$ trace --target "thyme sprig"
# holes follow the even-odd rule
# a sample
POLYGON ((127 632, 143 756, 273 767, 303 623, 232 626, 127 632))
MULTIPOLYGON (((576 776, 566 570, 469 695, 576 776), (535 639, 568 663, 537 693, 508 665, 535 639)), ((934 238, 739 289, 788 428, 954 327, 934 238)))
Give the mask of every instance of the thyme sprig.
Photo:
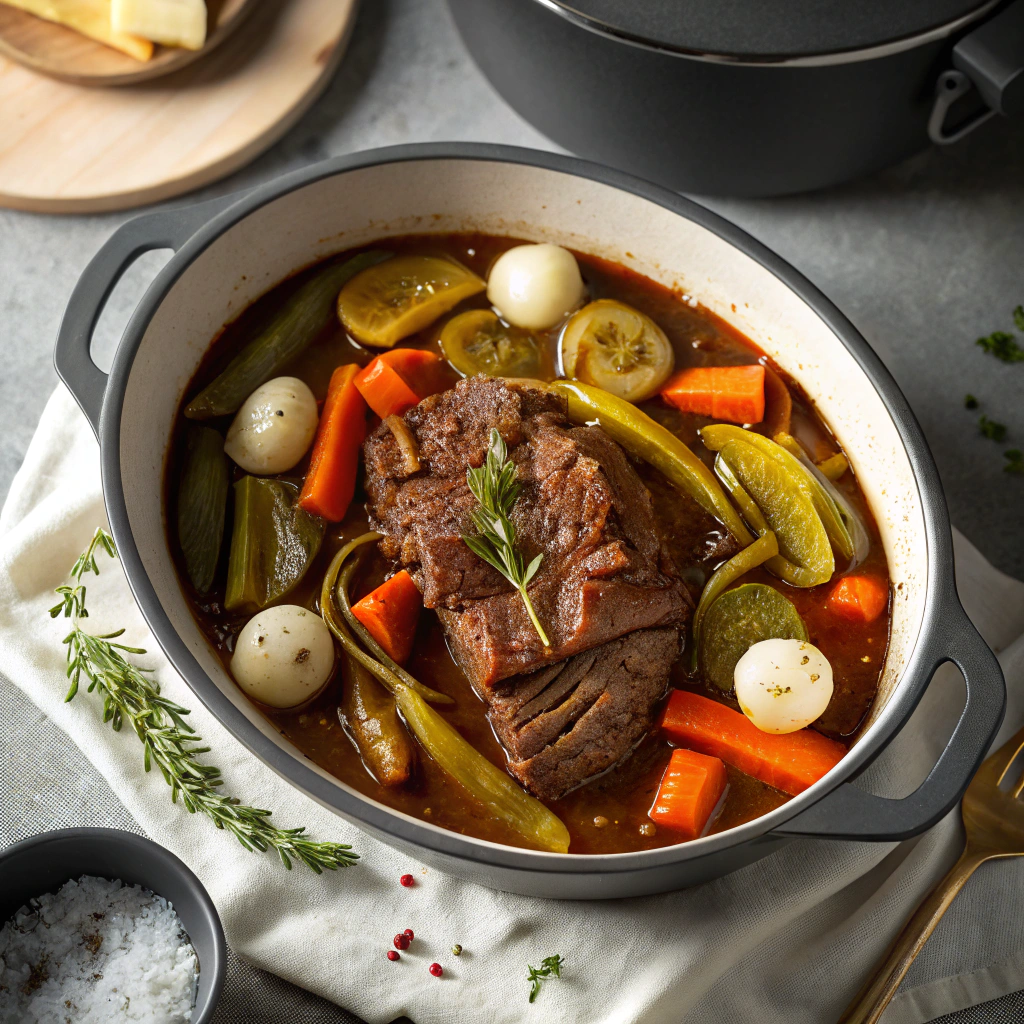
POLYGON ((498 431, 492 428, 488 450, 483 466, 467 469, 467 485, 480 506, 470 514, 478 534, 462 536, 463 540, 476 555, 495 568, 519 591, 529 616, 545 648, 550 647, 550 642, 540 622, 527 592, 527 586, 539 568, 544 555, 539 554, 526 566, 516 544, 516 530, 509 516, 522 489, 516 478, 516 466, 508 457, 506 446, 498 431))
POLYGON ((153 670, 136 667, 124 655, 143 655, 146 650, 115 642, 124 633, 123 629, 99 636, 83 630, 78 621, 87 618, 85 574, 100 575, 95 556, 101 551, 116 559, 117 553, 112 537, 99 527, 85 552, 77 560, 71 572, 72 582, 56 589, 62 600, 49 610, 52 618, 63 616, 72 620, 72 629, 63 642, 67 648, 67 676, 72 680, 65 702, 74 699, 84 678, 88 692, 98 691, 103 697, 103 720, 118 732, 126 721, 133 729, 144 747, 144 768, 148 773, 154 763, 171 789, 172 803, 179 800, 190 813, 200 812, 210 817, 218 828, 229 830, 248 851, 276 850, 289 870, 295 858, 317 873, 351 865, 359 858, 347 844, 313 841, 305 836, 305 828, 278 829, 269 822, 272 811, 247 806, 218 789, 224 783, 219 769, 198 759, 211 748, 201 745, 202 739, 185 720, 190 710, 160 695, 159 685, 147 674, 153 670))
POLYGON ((528 972, 527 981, 531 983, 529 1002, 533 1003, 539 994, 542 982, 552 977, 561 978, 561 970, 564 965, 564 961, 560 953, 543 959, 540 969, 528 965, 528 972))

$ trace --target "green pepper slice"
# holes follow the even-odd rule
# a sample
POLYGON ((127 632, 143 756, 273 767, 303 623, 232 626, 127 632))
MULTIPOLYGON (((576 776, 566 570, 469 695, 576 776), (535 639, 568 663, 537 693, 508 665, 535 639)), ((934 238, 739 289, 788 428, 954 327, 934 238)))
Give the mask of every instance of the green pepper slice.
POLYGON ((325 326, 333 320, 335 301, 342 286, 357 274, 389 258, 389 252, 367 251, 339 264, 333 264, 323 269, 299 288, 250 342, 232 359, 224 370, 189 403, 183 414, 189 419, 204 419, 234 413, 255 389, 278 374, 292 360, 305 350, 325 326))
POLYGON ((402 725, 393 696, 358 662, 346 653, 342 654, 344 685, 339 713, 344 727, 354 742, 364 764, 377 781, 385 787, 401 786, 408 781, 414 767, 415 751, 407 730, 402 725))
POLYGON ((339 576, 345 561, 357 546, 377 539, 380 535, 371 533, 352 541, 336 555, 324 578, 321 594, 321 615, 345 651, 376 676, 395 697, 398 708, 410 731, 433 759, 496 817, 544 850, 567 853, 570 839, 566 826, 549 809, 518 786, 507 773, 495 766, 456 731, 417 691, 395 672, 366 653, 355 641, 338 607, 348 604, 348 595, 340 584, 339 576))
POLYGON ((743 575, 778 555, 778 546, 775 534, 765 529, 763 535, 720 566, 707 581, 702 591, 692 622, 692 667, 697 665, 703 619, 712 603, 734 582, 743 575))
POLYGON ((223 450, 224 440, 217 430, 192 423, 186 433, 184 458, 179 479, 177 498, 177 532, 187 575, 198 594, 207 594, 212 586, 218 565, 224 532, 230 472, 228 459, 223 450))
POLYGON ((702 674, 707 681, 724 691, 733 690, 735 665, 751 646, 764 640, 780 638, 807 641, 808 635, 805 624, 792 602, 772 586, 764 584, 750 583, 725 592, 709 606, 704 622, 700 658, 702 674))
POLYGON ((226 610, 246 609, 259 610, 288 593, 300 581, 319 550, 325 529, 323 520, 304 511, 295 504, 300 490, 293 484, 272 479, 246 476, 235 483, 235 506, 225 601, 226 610))
MULTIPOLYGON (((719 474, 731 488, 752 525, 760 534, 766 528, 775 533, 782 558, 803 571, 786 580, 797 586, 809 587, 828 582, 835 569, 835 560, 830 541, 812 500, 809 487, 802 478, 789 473, 781 464, 754 447, 739 440, 729 440, 720 451, 719 474), (729 475, 721 472, 723 463, 736 479, 737 487, 729 475), (751 499, 756 506, 756 511, 749 507, 751 499)), ((769 563, 769 569, 782 563, 769 563)))
POLYGON ((755 432, 724 424, 714 424, 702 429, 701 434, 704 444, 712 450, 719 451, 731 440, 748 444, 775 461, 796 481, 803 481, 830 541, 845 558, 852 559, 858 549, 850 526, 858 519, 833 485, 807 460, 798 457, 781 444, 755 432))
POLYGON ((576 423, 597 423, 614 439, 635 455, 642 458, 663 474, 672 484, 691 496, 712 516, 720 522, 743 544, 750 544, 754 539, 711 471, 679 438, 629 402, 600 389, 574 380, 557 380, 546 386, 567 400, 569 418, 576 423))

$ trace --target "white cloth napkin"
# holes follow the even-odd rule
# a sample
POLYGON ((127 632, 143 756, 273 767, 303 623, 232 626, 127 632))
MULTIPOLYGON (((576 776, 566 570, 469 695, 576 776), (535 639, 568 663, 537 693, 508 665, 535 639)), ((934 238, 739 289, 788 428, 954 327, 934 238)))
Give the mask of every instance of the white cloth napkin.
MULTIPOLYGON (((167 664, 136 608, 118 564, 101 560, 102 576, 88 582, 89 627, 97 632, 126 626, 126 642, 148 648, 140 663, 154 667, 165 694, 193 709, 191 720, 209 744, 231 792, 249 803, 273 809, 279 826, 305 825, 318 838, 351 842, 362 858, 357 867, 318 877, 300 866, 287 873, 275 856, 247 853, 227 834, 174 806, 159 773, 143 774, 140 744, 128 729, 117 735, 101 722, 99 702, 85 691, 67 705, 62 645, 67 623, 48 616, 58 586, 98 525, 105 524, 96 442, 69 394, 62 387, 52 396, 0 517, 0 667, 86 754, 148 834, 190 864, 213 895, 233 949, 257 965, 329 998, 376 1024, 406 1013, 418 1023, 502 1024, 527 1020, 608 1024, 671 1022, 793 1024, 834 1020, 917 903, 957 856, 962 839, 956 812, 921 838, 897 846, 802 840, 739 872, 691 890, 649 898, 596 903, 540 900, 493 892, 428 869, 368 837, 293 790, 220 727, 167 664), (526 966, 558 952, 566 958, 563 980, 547 982, 533 1007, 527 1001, 526 966), (417 938, 398 964, 385 959, 393 935, 410 926, 417 938), (403 872, 413 872, 417 885, 407 890, 397 882, 403 872), (440 981, 426 970, 435 959, 446 967, 440 981), (458 960, 449 953, 454 942, 466 949, 458 960)), ((911 1024, 1024 987, 1024 864, 1009 861, 983 866, 951 909, 884 1017, 885 1024, 911 1024)), ((994 570, 968 542, 957 536, 957 578, 966 609, 1001 657, 1011 693, 1004 735, 1024 720, 1024 585, 994 570)), ((951 671, 936 678, 907 728, 863 778, 871 790, 887 796, 911 792, 941 750, 962 705, 962 679, 951 671)))

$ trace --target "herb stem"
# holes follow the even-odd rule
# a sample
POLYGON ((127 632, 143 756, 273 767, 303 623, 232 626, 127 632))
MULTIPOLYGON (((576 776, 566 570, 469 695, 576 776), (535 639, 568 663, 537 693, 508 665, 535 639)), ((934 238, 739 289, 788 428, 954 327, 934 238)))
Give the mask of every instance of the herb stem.
POLYGON ((111 535, 98 528, 86 550, 70 572, 75 584, 56 588, 62 600, 49 611, 53 619, 61 615, 72 620, 72 629, 63 642, 67 648, 67 674, 71 682, 65 701, 71 701, 77 695, 83 675, 88 683, 87 692, 97 690, 103 699, 103 721, 119 732, 126 720, 143 745, 145 771, 149 772, 154 762, 171 790, 172 803, 180 800, 189 813, 201 812, 211 818, 217 827, 231 832, 245 849, 252 851, 276 850, 288 870, 295 858, 317 873, 351 865, 359 858, 347 844, 314 841, 306 837, 304 827, 280 829, 270 824, 271 811, 248 806, 221 791, 223 780, 220 770, 197 759, 210 750, 185 719, 190 710, 160 695, 159 685, 142 669, 125 659, 124 654, 143 655, 146 650, 114 642, 125 630, 99 635, 83 631, 78 621, 87 618, 86 588, 81 581, 86 573, 100 575, 95 556, 100 549, 114 559, 118 555, 111 535))
POLYGON ((527 611, 529 617, 536 630, 543 645, 546 649, 550 649, 551 645, 548 637, 537 615, 531 600, 528 595, 525 585, 517 586, 527 611))

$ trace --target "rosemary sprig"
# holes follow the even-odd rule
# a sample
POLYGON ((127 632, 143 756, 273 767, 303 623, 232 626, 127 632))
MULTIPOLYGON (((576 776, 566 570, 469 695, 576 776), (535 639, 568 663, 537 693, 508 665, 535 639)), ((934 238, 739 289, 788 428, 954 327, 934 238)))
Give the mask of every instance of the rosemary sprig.
POLYGON ((522 554, 517 550, 515 528, 510 518, 513 507, 521 491, 521 486, 516 480, 516 466, 508 457, 506 447, 498 431, 492 428, 486 459, 481 467, 467 470, 467 485, 480 506, 470 516, 478 532, 473 536, 465 535, 461 538, 475 554, 496 569, 519 591, 529 616, 545 648, 550 647, 550 642, 538 618, 526 589, 540 566, 544 555, 538 554, 525 568, 522 554))
POLYGON ((561 978, 561 970, 564 965, 564 961, 561 954, 547 957, 542 960, 542 966, 538 968, 528 965, 528 974, 527 981, 531 983, 529 1002, 533 1003, 539 994, 542 982, 552 977, 561 978))
POLYGON ((99 575, 95 554, 103 550, 112 558, 118 557, 112 537, 99 527, 85 552, 77 560, 70 574, 74 582, 56 589, 62 600, 49 610, 53 619, 61 615, 72 620, 72 629, 63 642, 67 647, 67 676, 72 680, 65 702, 74 699, 84 675, 89 693, 96 689, 104 698, 103 719, 117 732, 127 721, 143 744, 145 771, 155 763, 171 790, 172 803, 180 800, 190 813, 201 812, 210 817, 218 828, 229 830, 248 851, 277 850, 286 868, 291 869, 293 857, 317 873, 351 865, 359 858, 347 844, 314 841, 305 837, 305 828, 279 829, 268 822, 272 812, 244 805, 219 789, 223 782, 220 770, 197 759, 210 749, 184 720, 189 710, 160 695, 159 685, 123 656, 146 654, 145 650, 114 642, 125 630, 102 635, 90 634, 80 627, 79 620, 87 618, 86 588, 81 579, 88 573, 99 575))

